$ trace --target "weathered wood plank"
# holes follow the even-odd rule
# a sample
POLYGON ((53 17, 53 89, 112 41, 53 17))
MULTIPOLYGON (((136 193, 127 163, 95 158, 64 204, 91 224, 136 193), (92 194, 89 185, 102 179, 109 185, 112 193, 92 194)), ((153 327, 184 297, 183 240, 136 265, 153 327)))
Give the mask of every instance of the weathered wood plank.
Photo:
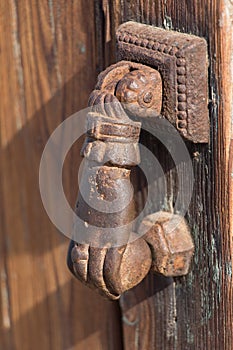
MULTIPOLYGON (((49 1, 12 0, 0 2, 0 41, 1 139, 0 187, 1 199, 0 268, 0 306, 0 349, 7 349, 105 349, 121 349, 121 342, 118 306, 106 301, 74 280, 66 266, 66 258, 68 239, 59 234, 50 222, 43 208, 38 187, 38 166, 43 148, 50 134, 62 120, 78 110, 86 106, 89 93, 94 87, 98 67, 103 60, 103 56, 96 56, 95 35, 95 10, 93 1, 49 1)), ((74 146, 68 156, 64 169, 64 188, 70 203, 74 207, 77 191, 77 173, 79 148, 74 146)), ((103 26, 101 21, 98 26, 103 26)))
MULTIPOLYGON (((117 27, 120 23, 131 20, 205 37, 208 43, 209 57, 209 87, 211 131, 209 146, 193 145, 188 146, 193 162, 195 183, 192 201, 187 216, 192 231, 196 246, 196 250, 191 273, 185 278, 180 278, 165 281, 155 276, 150 276, 139 286, 124 295, 121 300, 121 305, 123 316, 124 339, 125 349, 224 349, 228 350, 233 348, 233 301, 232 262, 233 248, 232 243, 233 225, 232 146, 232 105, 232 85, 233 81, 232 72, 233 42, 233 5, 231 0, 215 0, 175 1, 167 0, 150 1, 144 0, 136 1, 121 1, 117 0, 112 8, 112 19, 117 27)), ((175 177, 167 165, 167 176, 170 180, 175 177)), ((162 164, 166 169, 167 159, 161 159, 162 164)), ((148 137, 144 144, 148 145, 152 142, 148 137)), ((163 204, 169 208, 169 199, 163 204)), ((155 184, 155 193, 159 186, 155 184)), ((151 211, 159 209, 155 206, 151 211)))

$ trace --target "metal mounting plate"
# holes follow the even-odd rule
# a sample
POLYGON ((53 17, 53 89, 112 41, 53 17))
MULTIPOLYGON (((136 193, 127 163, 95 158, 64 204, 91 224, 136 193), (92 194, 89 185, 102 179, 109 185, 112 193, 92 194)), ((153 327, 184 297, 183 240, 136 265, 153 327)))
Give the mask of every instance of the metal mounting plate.
POLYGON ((162 115, 168 119, 179 131, 184 138, 196 143, 207 143, 209 140, 209 124, 208 101, 208 71, 207 44, 205 39, 196 36, 190 35, 133 22, 126 22, 119 27, 116 34, 117 38, 117 50, 118 60, 124 60, 136 62, 149 66, 158 70, 162 76, 163 88, 162 115))

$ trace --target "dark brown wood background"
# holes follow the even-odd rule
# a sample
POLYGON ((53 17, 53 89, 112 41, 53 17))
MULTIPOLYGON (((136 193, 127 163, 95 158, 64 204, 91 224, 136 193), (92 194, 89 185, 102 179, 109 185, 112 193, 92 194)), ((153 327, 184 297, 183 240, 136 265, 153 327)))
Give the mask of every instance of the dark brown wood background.
MULTIPOLYGON (((169 0, 153 1, 142 0, 138 1, 117 1, 112 11, 112 17, 115 21, 115 28, 120 23, 131 20, 205 37, 208 43, 209 65, 209 106, 211 126, 210 146, 188 145, 193 162, 195 183, 192 201, 187 216, 195 242, 196 249, 191 272, 187 277, 174 279, 164 279, 151 275, 142 282, 140 286, 125 294, 121 299, 120 303, 123 315, 124 343, 126 349, 183 349, 222 349, 229 350, 233 348, 233 303, 232 258, 233 251, 232 240, 233 231, 232 170, 233 145, 232 118, 232 68, 233 46, 233 2, 228 0, 189 0, 175 1, 169 0)), ((174 169, 170 169, 168 159, 161 157, 161 163, 167 170, 167 178, 169 184, 175 183, 174 174, 174 169)), ((167 199, 167 207, 169 207, 169 200, 175 190, 171 190, 167 199)), ((151 146, 151 139, 147 138, 144 142, 151 146)), ((159 185, 154 182, 155 196, 159 185)), ((155 205, 150 211, 159 210, 155 205)))
MULTIPOLYGON (((0 348, 6 350, 17 349, 123 349, 122 338, 126 350, 179 349, 217 349, 231 350, 233 346, 233 287, 232 283, 233 187, 232 165, 233 149, 231 129, 232 101, 233 4, 231 0, 118 0, 114 1, 102 0, 48 0, 2 0, 0 4, 0 115, 1 129, 0 184, 1 206, 0 259, 0 348), (195 187, 192 202, 187 217, 191 227, 196 246, 196 250, 191 273, 185 278, 165 279, 150 275, 142 284, 124 295, 120 300, 121 316, 117 303, 107 302, 72 278, 65 265, 68 240, 56 231, 46 214, 41 203, 38 185, 38 167, 43 148, 50 134, 66 117, 86 106, 88 97, 95 84, 97 74, 115 60, 115 28, 127 19, 206 37, 209 49, 209 87, 211 131, 210 146, 189 145, 190 154, 193 160, 195 179, 195 187)), ((77 192, 78 145, 74 145, 68 156, 64 168, 64 187, 70 203, 74 205, 77 192)), ((173 170, 169 170, 168 159, 162 157, 163 165, 168 168, 167 175, 169 183, 173 182, 173 170)), ((140 182, 139 193, 144 189, 140 182)))
MULTIPOLYGON (((96 36, 95 9, 93 1, 42 0, 38 1, 28 0, 2 0, 0 4, 0 71, 1 149, 0 170, 1 216, 0 249, 0 349, 9 350, 15 349, 22 350, 41 349, 46 350, 83 349, 121 349, 121 328, 118 304, 106 301, 82 285, 72 277, 66 266, 66 255, 69 241, 55 229, 44 210, 40 197, 38 183, 38 167, 43 148, 51 132, 67 117, 86 106, 89 93, 93 89, 98 71, 103 64, 102 54, 96 55, 96 36)), ((74 147, 67 158, 64 170, 64 185, 69 202, 74 206, 77 192, 77 171, 79 159, 79 150, 74 147)))

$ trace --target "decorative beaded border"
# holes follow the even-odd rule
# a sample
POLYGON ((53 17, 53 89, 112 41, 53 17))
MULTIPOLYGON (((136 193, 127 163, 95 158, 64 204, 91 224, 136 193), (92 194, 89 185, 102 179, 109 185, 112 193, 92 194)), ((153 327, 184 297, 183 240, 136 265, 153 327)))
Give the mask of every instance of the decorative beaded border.
POLYGON ((187 110, 187 106, 186 83, 186 59, 182 55, 178 46, 171 46, 165 43, 161 43, 157 41, 145 39, 129 33, 123 32, 118 32, 117 35, 117 41, 122 42, 129 44, 142 47, 154 51, 158 51, 162 53, 167 54, 176 58, 176 63, 177 89, 177 99, 176 103, 177 113, 176 123, 177 127, 184 135, 187 134, 187 117, 188 119, 187 110))

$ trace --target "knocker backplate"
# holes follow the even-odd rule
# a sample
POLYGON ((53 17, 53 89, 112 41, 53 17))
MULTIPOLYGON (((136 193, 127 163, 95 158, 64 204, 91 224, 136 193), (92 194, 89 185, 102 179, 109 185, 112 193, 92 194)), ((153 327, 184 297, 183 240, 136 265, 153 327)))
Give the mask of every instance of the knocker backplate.
POLYGON ((162 109, 161 114, 173 124, 184 138, 195 143, 207 143, 209 140, 209 123, 208 100, 208 69, 207 46, 205 39, 195 36, 133 22, 126 22, 119 27, 117 31, 117 56, 118 60, 124 60, 136 62, 146 65, 156 69, 160 72, 162 78, 163 88, 162 109))

